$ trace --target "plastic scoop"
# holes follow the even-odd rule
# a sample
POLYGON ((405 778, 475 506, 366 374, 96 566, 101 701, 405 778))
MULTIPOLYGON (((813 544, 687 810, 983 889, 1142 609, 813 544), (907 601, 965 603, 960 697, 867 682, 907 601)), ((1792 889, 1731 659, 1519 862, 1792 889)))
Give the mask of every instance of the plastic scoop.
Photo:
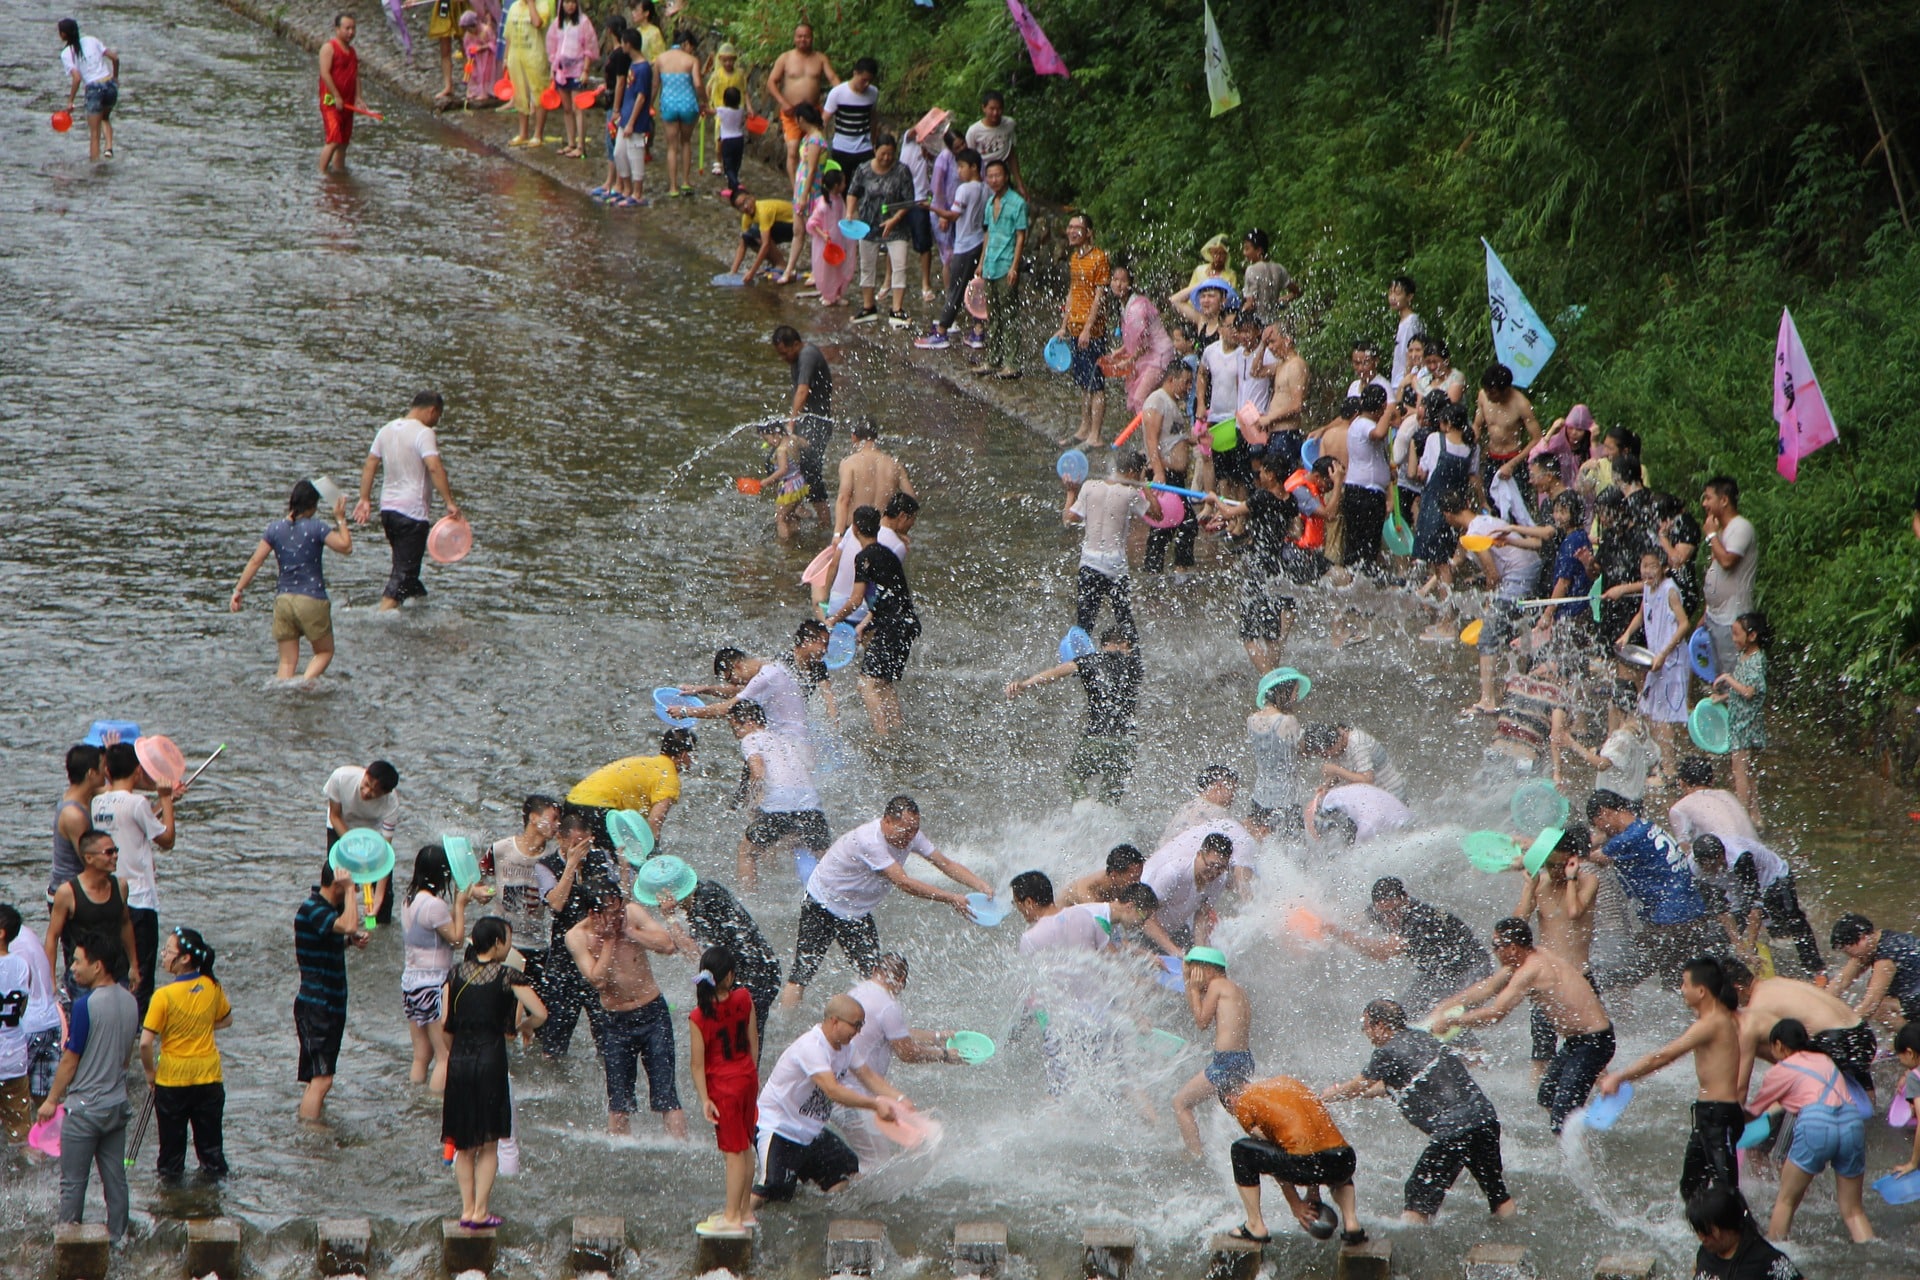
POLYGON ((1736 1144, 1738 1149, 1747 1150, 1760 1146, 1772 1135, 1772 1119, 1770 1114, 1762 1114, 1751 1121, 1745 1126, 1736 1144))
POLYGON ((583 111, 595 107, 601 91, 597 89, 586 89, 575 92, 572 100, 575 108, 583 111))
POLYGON ((856 219, 842 219, 837 224, 839 231, 845 238, 856 241, 865 239, 871 234, 872 228, 867 222, 856 219))
POLYGON ((551 112, 560 109, 564 101, 561 93, 555 85, 550 85, 543 91, 538 100, 540 106, 543 110, 551 112))
POLYGON ((1160 973, 1156 974, 1156 979, 1160 985, 1172 991, 1184 993, 1185 989, 1182 958, 1173 956, 1161 956, 1159 960, 1160 973))
POLYGON ((947 1040, 946 1047, 952 1050, 968 1065, 978 1065, 992 1058, 997 1050, 991 1038, 982 1033, 970 1031, 957 1031, 947 1040))
POLYGON ((1096 652, 1096 647, 1091 637, 1082 627, 1074 626, 1065 634, 1058 647, 1058 656, 1061 663, 1072 662, 1082 657, 1089 656, 1096 652))
POLYGON ((1631 1082, 1623 1082, 1614 1095, 1596 1094, 1584 1109, 1584 1121, 1587 1128, 1600 1131, 1610 1129, 1632 1100, 1634 1089, 1631 1082))
POLYGON ((822 247, 822 257, 827 264, 833 266, 839 266, 845 263, 847 254, 845 248, 837 242, 830 241, 822 247))
POLYGON ((185 760, 177 745, 165 735, 145 735, 134 740, 133 749, 140 764, 154 784, 171 789, 178 786, 185 774, 185 760))
POLYGON ((937 1142, 943 1131, 938 1122, 896 1102, 894 1109, 895 1118, 891 1120, 882 1119, 876 1114, 874 1121, 876 1128, 891 1141, 902 1148, 911 1149, 930 1142, 937 1142))
POLYGON ((1484 626, 1484 620, 1477 619, 1465 626, 1458 637, 1461 644, 1468 645, 1476 645, 1482 633, 1484 626))
POLYGON ((746 118, 744 124, 746 131, 753 136, 762 136, 769 130, 769 119, 763 115, 753 114, 746 118))
POLYGON ((1083 483, 1088 476, 1089 464, 1086 454, 1075 447, 1067 450, 1060 455, 1056 463, 1056 474, 1063 480, 1076 485, 1083 483))
POLYGON ((1570 804, 1558 791, 1549 779, 1535 778, 1523 782, 1516 788, 1510 800, 1509 815, 1513 826, 1523 834, 1533 835, 1549 827, 1564 827, 1570 813, 1570 804))
POLYGON ((29 1130, 27 1140, 29 1148, 51 1158, 59 1158, 61 1151, 60 1141, 66 1112, 65 1106, 57 1106, 51 1119, 34 1123, 29 1130))
POLYGON ((1904 1128, 1914 1123, 1914 1112, 1910 1102, 1903 1092, 1896 1092, 1888 1110, 1887 1121, 1891 1127, 1904 1128))
POLYGON ((345 871, 355 884, 370 886, 392 873, 395 862, 395 853, 390 843, 376 831, 366 828, 357 828, 348 832, 335 841, 329 852, 328 861, 336 871, 345 871))
POLYGON ((1479 534, 1464 534, 1458 539, 1460 547, 1468 551, 1477 553, 1491 550, 1495 544, 1495 539, 1489 535, 1479 534))
POLYGON ((1011 908, 997 902, 991 895, 975 892, 966 895, 969 913, 975 924, 988 928, 995 927, 1004 920, 1011 908))
POLYGON ((1888 1174, 1874 1181, 1872 1187, 1889 1205, 1903 1205, 1920 1200, 1920 1169, 1903 1175, 1888 1174))
POLYGON ((456 889, 462 891, 469 889, 478 882, 481 873, 479 863, 473 852, 472 841, 465 837, 442 832, 439 842, 446 853, 456 889))
POLYGON ((827 572, 832 563, 838 544, 831 543, 811 560, 801 576, 801 582, 805 585, 819 585, 823 586, 828 585, 827 572))
POLYGON ((1149 509, 1142 518, 1149 527, 1157 529, 1168 529, 1178 526, 1185 519, 1186 511, 1184 504, 1178 495, 1168 492, 1155 492, 1149 498, 1149 509))
POLYGON ((1694 674, 1705 683, 1712 684, 1718 675, 1717 660, 1711 635, 1703 624, 1695 630, 1689 638, 1688 647, 1689 664, 1694 674))
POLYGON ((968 283, 963 293, 963 304, 966 310, 973 318, 983 320, 988 317, 988 294, 984 279, 977 276, 968 283))
POLYGON ((1688 732, 1691 739, 1701 750, 1717 755, 1728 754, 1731 745, 1730 718, 1724 705, 1710 699, 1703 699, 1694 706, 1688 718, 1688 732))
POLYGON ((1072 367, 1073 345, 1067 338, 1057 336, 1048 340, 1043 349, 1043 359, 1048 368, 1055 372, 1066 372, 1072 367))
POLYGON ((735 479, 735 488, 739 493, 749 496, 757 496, 762 492, 763 482, 760 478, 745 476, 740 476, 735 479))
POLYGON ((448 564, 457 562, 468 555, 472 549, 473 539, 471 525, 463 519, 456 519, 450 516, 441 518, 430 530, 427 542, 427 552, 437 563, 448 564))
POLYGON ((615 851, 632 865, 638 866, 651 856, 655 847, 655 836, 651 825, 643 814, 633 810, 612 810, 606 814, 606 827, 615 851))
POLYGON ((1470 833, 1460 838, 1460 848, 1474 868, 1489 873, 1500 873, 1511 869, 1523 853, 1515 839, 1501 832, 1484 830, 1470 833))
POLYGON ((503 102, 511 101, 514 95, 513 83, 510 76, 502 75, 493 87, 493 97, 503 102))
POLYGON ((672 727, 683 728, 692 728, 696 726, 693 720, 672 715, 669 709, 678 706, 705 706, 703 699, 695 695, 683 694, 675 687, 668 686, 656 688, 652 695, 655 713, 660 720, 672 727))
POLYGON ((844 621, 831 628, 824 664, 831 672, 843 669, 851 663, 857 651, 858 636, 854 625, 844 621))

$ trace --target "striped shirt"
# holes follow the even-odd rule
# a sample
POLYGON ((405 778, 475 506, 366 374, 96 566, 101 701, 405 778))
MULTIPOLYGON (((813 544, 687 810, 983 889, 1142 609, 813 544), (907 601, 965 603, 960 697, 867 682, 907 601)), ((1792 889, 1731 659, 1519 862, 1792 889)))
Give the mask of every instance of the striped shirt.
POLYGON ((334 931, 334 925, 343 912, 327 900, 317 885, 296 914, 294 924, 297 960, 301 979, 296 1001, 318 1005, 341 1016, 346 1014, 348 992, 345 956, 347 936, 334 931))

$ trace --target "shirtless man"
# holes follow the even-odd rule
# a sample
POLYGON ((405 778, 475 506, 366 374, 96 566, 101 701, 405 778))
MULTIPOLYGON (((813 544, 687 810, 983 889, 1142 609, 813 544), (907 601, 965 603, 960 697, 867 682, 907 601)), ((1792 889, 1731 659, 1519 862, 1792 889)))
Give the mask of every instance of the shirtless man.
POLYGON ((1255 1064, 1249 1049, 1250 1005, 1243 989, 1226 976, 1226 956, 1212 947, 1194 947, 1187 953, 1183 967, 1187 1000, 1198 1030, 1214 1029, 1214 1054, 1206 1067, 1183 1084, 1173 1097, 1173 1111, 1189 1157, 1198 1162, 1204 1154, 1193 1108, 1206 1099, 1222 1097, 1232 1081, 1252 1079, 1255 1064))
POLYGON ((1755 1059, 1772 1062, 1770 1033, 1775 1023, 1786 1018, 1798 1019, 1806 1028, 1815 1048, 1828 1054, 1855 1084, 1872 1094, 1871 1066, 1878 1046, 1872 1026, 1840 997, 1809 982, 1779 976, 1756 980, 1744 963, 1729 959, 1723 966, 1739 997, 1740 1048, 1739 1085, 1744 1098, 1755 1059))
POLYGON ((1107 856, 1104 869, 1072 881, 1059 896, 1059 903, 1063 907, 1094 903, 1111 903, 1129 886, 1139 883, 1146 857, 1133 845, 1123 843, 1112 848, 1107 856))
POLYGON ((795 175, 803 131, 791 111, 799 103, 808 103, 818 108, 822 105, 825 88, 838 85, 841 81, 827 57, 813 49, 813 30, 809 24, 801 23, 794 29, 793 48, 780 54, 770 69, 767 83, 769 92, 778 105, 786 143, 786 164, 789 180, 795 175))
POLYGON ((610 1134, 629 1135, 638 1068, 645 1068, 652 1110, 661 1114, 669 1137, 680 1140, 687 1138, 687 1122, 675 1089, 672 1015, 652 973, 647 953, 673 954, 676 941, 654 917, 638 904, 626 903, 616 884, 600 884, 591 912, 565 934, 566 946, 585 981, 598 993, 601 1009, 594 1035, 605 1068, 610 1134))
POLYGON ((1280 363, 1273 376, 1273 388, 1267 411, 1261 419, 1260 428, 1269 433, 1299 433, 1303 426, 1304 398, 1310 382, 1309 366, 1298 350, 1289 328, 1281 323, 1268 326, 1263 338, 1264 346, 1280 363))
POLYGON ((1623 1083, 1644 1077, 1691 1053, 1694 1057, 1698 1086, 1680 1185, 1683 1201, 1711 1184, 1738 1190, 1736 1143, 1746 1123, 1740 1079, 1740 1026, 1734 1014, 1739 996, 1721 964, 1709 956, 1699 956, 1685 966, 1679 991, 1696 1018, 1688 1031, 1621 1071, 1603 1075, 1597 1085, 1602 1095, 1614 1095, 1623 1083))
MULTIPOLYGON (((1590 955, 1594 929, 1594 907, 1600 886, 1596 876, 1580 874, 1579 855, 1590 846, 1590 834, 1582 827, 1573 827, 1564 832, 1539 873, 1529 878, 1513 914, 1520 919, 1536 918, 1538 946, 1556 955, 1590 977, 1590 955)), ((1557 1031, 1537 1005, 1532 1013, 1532 1059, 1535 1083, 1539 1084, 1556 1052, 1557 1031)))
POLYGON ((1523 918, 1510 917, 1497 923, 1491 939, 1499 967, 1493 975, 1442 1002, 1442 1024, 1465 1027, 1492 1025, 1500 1021, 1525 998, 1564 1041, 1540 1080, 1537 1101, 1549 1111, 1552 1132, 1559 1134, 1567 1116, 1585 1104, 1594 1083, 1614 1055, 1616 1046, 1611 1020, 1582 966, 1552 951, 1534 945, 1533 931, 1523 918), (1469 1011, 1455 1015, 1450 1010, 1463 1005, 1469 1011))
POLYGON ((861 506, 871 506, 884 512, 895 493, 917 496, 909 477, 900 463, 877 446, 878 424, 869 416, 852 428, 854 451, 839 463, 839 486, 835 501, 833 537, 837 543, 851 526, 852 512, 861 506))
POLYGON ((1478 395, 1473 431, 1482 448, 1480 483, 1484 500, 1496 476, 1511 478, 1525 490, 1528 482, 1522 459, 1544 435, 1528 395, 1514 387, 1512 372, 1506 365, 1495 363, 1484 373, 1478 395))

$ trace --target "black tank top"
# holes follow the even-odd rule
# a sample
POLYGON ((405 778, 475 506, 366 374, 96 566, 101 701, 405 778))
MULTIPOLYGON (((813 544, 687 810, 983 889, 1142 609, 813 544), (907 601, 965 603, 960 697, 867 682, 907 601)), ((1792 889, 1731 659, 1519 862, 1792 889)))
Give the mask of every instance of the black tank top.
POLYGON ((74 939, 89 933, 102 933, 118 941, 126 909, 117 877, 109 875, 110 894, 106 902, 97 902, 89 897, 78 876, 67 882, 73 890, 74 908, 60 936, 67 964, 71 966, 74 939))

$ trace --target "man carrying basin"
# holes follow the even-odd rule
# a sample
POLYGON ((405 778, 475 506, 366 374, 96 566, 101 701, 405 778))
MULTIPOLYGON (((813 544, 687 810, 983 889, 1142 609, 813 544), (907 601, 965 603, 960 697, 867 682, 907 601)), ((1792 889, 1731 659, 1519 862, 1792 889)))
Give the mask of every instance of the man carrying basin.
POLYGON ((828 1000, 822 1021, 795 1040, 781 1056, 758 1096, 757 1173, 751 1205, 757 1210, 770 1201, 791 1201, 800 1181, 809 1181, 828 1194, 842 1189, 861 1171, 859 1157, 826 1125, 835 1107, 872 1111, 883 1121, 897 1118, 896 1103, 907 1100, 881 1076, 854 1060, 853 1041, 866 1025, 866 1012, 850 995, 837 995, 828 1000), (866 1091, 843 1082, 851 1074, 866 1091))
POLYGON ((381 521, 392 552, 392 568, 379 605, 382 611, 397 609, 406 600, 428 594, 419 576, 422 560, 427 550, 431 489, 439 492, 448 519, 463 523, 465 518, 454 499, 437 443, 436 427, 444 411, 444 400, 438 391, 423 391, 415 395, 407 414, 384 425, 374 438, 361 474, 358 501, 351 516, 355 523, 366 524, 372 516, 371 493, 374 476, 384 468, 380 505, 381 521))
MULTIPOLYGON (((952 1032, 914 1029, 899 998, 907 986, 909 966, 905 955, 891 951, 881 957, 866 981, 859 983, 847 994, 865 1010, 865 1023, 851 1044, 851 1064, 886 1080, 894 1062, 963 1064, 964 1058, 947 1044, 952 1032)), ((897 1146, 873 1124, 870 1109, 835 1104, 832 1119, 865 1168, 872 1168, 892 1156, 897 1146)))
POLYGON ((677 953, 696 962, 707 947, 725 947, 734 955, 736 982, 748 991, 754 1004, 762 1045, 769 1011, 780 992, 780 967, 774 952, 748 912, 728 890, 713 880, 701 878, 684 860, 670 855, 657 855, 642 863, 635 871, 635 898, 652 898, 658 905, 664 925, 677 953))
MULTIPOLYGON (((373 831, 390 843, 397 824, 399 800, 396 794, 399 778, 398 770, 388 761, 376 760, 364 768, 350 765, 340 767, 331 774, 323 789, 328 808, 326 842, 327 849, 351 831, 364 829, 373 831)), ((389 874, 374 885, 374 915, 377 924, 389 924, 392 915, 391 878, 389 874)))
POLYGON ((895 887, 914 897, 947 904, 964 919, 972 919, 966 895, 933 886, 907 875, 903 866, 910 855, 919 855, 951 880, 991 897, 993 889, 976 874, 944 853, 921 833, 921 814, 916 800, 904 794, 890 798, 881 817, 847 832, 832 844, 809 878, 799 920, 795 959, 782 998, 783 1007, 794 1008, 835 942, 858 974, 871 973, 881 960, 874 911, 895 887))

